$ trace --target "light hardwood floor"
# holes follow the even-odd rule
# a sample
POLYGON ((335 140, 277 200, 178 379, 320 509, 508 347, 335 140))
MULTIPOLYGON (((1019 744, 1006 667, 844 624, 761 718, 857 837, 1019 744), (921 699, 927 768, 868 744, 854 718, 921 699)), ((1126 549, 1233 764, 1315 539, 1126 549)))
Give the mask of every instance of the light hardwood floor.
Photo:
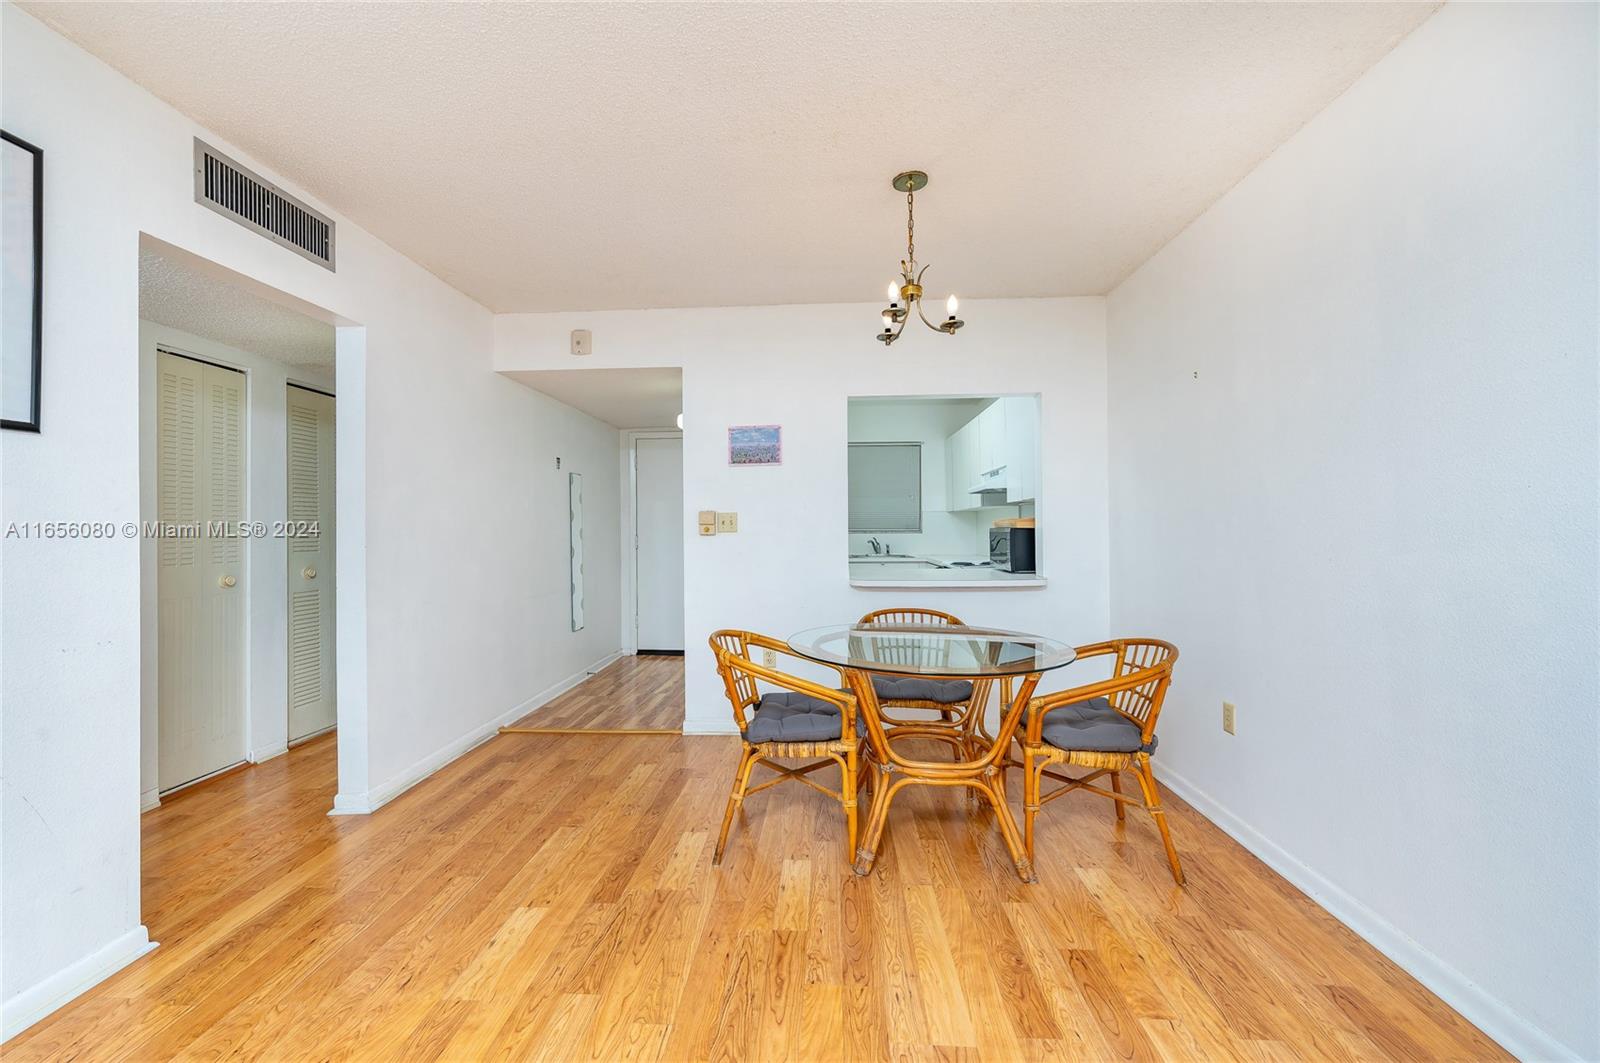
POLYGON ((734 738, 503 735, 478 748, 371 816, 328 818, 336 765, 332 738, 183 794, 143 817, 144 920, 161 947, 5 1046, 7 1063, 51 1059, 731 1059, 1344 1059, 1505 1058, 1481 1033, 1176 799, 1169 806, 1189 885, 1175 888, 1148 817, 1131 813, 1122 828, 1101 799, 1063 798, 1039 822, 1038 884, 1021 885, 991 820, 954 792, 911 792, 895 804, 886 844, 870 879, 850 873, 837 804, 793 784, 750 798, 735 825, 723 867, 709 860, 737 751, 734 738))
POLYGON ((520 719, 511 726, 583 730, 612 729, 681 731, 684 715, 684 657, 668 655, 625 656, 581 684, 520 719))

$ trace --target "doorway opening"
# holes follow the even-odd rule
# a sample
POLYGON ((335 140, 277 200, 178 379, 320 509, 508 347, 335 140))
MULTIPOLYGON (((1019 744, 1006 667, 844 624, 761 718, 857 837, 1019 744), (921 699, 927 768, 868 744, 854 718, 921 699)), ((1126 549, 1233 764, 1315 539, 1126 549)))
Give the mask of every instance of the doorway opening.
POLYGON ((334 464, 335 327, 329 320, 308 315, 287 296, 276 302, 262 286, 146 236, 140 244, 139 380, 141 500, 141 811, 210 778, 276 757, 298 742, 331 733, 337 719, 334 464))
POLYGON ((618 659, 539 707, 501 733, 604 732, 679 734, 684 716, 683 656, 685 647, 684 539, 690 522, 684 498, 681 368, 652 368, 513 371, 504 375, 563 404, 600 423, 613 433, 616 454, 604 476, 583 469, 584 482, 582 567, 585 624, 604 623, 615 633, 609 649, 618 659), (596 523, 612 522, 602 553, 596 523), (603 605, 596 599, 603 594, 611 601, 603 605))

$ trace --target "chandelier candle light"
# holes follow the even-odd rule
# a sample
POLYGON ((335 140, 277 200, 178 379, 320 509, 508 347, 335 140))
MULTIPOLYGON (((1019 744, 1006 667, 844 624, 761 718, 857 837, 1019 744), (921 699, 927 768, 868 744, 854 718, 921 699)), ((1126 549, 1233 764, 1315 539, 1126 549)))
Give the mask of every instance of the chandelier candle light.
POLYGON ((918 268, 914 249, 914 193, 928 184, 928 175, 921 171, 908 171, 897 175, 892 182, 893 188, 906 194, 907 212, 907 256, 901 263, 901 279, 889 283, 887 292, 889 307, 881 313, 884 329, 876 338, 888 346, 901 336, 914 304, 918 317, 930 328, 952 335, 965 324, 956 317, 958 301, 953 293, 947 299, 947 319, 939 325, 929 321, 922 308, 922 276, 927 267, 918 268))

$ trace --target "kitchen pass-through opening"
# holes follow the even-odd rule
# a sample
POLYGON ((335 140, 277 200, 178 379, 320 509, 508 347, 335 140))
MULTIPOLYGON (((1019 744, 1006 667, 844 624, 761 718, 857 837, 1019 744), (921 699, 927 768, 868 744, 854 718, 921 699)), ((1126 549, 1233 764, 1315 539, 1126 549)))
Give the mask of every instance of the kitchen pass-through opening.
POLYGON ((1037 583, 1041 572, 1037 510, 1040 492, 1039 395, 855 397, 848 400, 848 574, 854 586, 1037 583))

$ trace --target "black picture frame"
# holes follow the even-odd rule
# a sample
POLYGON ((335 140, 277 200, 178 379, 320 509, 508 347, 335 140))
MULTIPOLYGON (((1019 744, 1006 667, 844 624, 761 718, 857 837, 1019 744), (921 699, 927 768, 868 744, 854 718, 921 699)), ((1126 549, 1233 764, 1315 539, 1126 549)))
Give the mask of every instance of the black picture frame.
POLYGON ((42 149, 4 130, 0 130, 2 141, 32 154, 32 250, 31 339, 29 420, 0 417, 0 428, 40 433, 41 409, 42 338, 43 198, 44 186, 42 149))

